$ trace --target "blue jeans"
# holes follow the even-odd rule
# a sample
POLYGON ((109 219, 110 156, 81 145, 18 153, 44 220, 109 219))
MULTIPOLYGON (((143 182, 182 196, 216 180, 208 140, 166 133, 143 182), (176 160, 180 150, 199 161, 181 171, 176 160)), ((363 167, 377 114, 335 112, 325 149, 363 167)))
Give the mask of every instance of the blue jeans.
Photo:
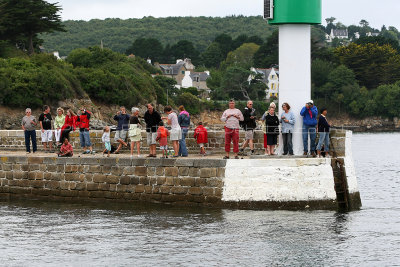
POLYGON ((182 132, 182 137, 179 141, 179 150, 178 155, 181 156, 188 156, 188 152, 187 150, 185 138, 186 138, 188 132, 188 128, 181 128, 182 132))
POLYGON ((82 148, 87 147, 91 147, 91 144, 89 131, 85 130, 84 131, 80 131, 80 144, 82 148))
POLYGON ((28 131, 26 130, 24 131, 25 137, 26 152, 31 152, 30 147, 30 139, 32 139, 32 142, 33 152, 36 152, 37 150, 36 132, 35 130, 28 131))
POLYGON ((310 153, 315 152, 316 148, 315 139, 316 141, 316 127, 314 126, 303 125, 302 133, 303 141, 304 152, 308 152, 308 133, 310 136, 310 143, 311 141, 310 148, 310 153))
POLYGON ((289 154, 293 154, 292 136, 292 133, 282 133, 282 137, 284 148, 284 153, 285 155, 289 153, 289 154))
POLYGON ((324 151, 327 152, 329 151, 329 132, 320 132, 319 135, 319 141, 317 146, 317 150, 321 150, 323 143, 324 145, 324 151))

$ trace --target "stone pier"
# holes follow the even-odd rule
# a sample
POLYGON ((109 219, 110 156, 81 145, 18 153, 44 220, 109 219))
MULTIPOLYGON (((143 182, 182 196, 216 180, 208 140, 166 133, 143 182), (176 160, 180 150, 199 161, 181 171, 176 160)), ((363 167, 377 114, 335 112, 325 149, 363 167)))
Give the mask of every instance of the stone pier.
POLYGON ((132 158, 122 155, 109 158, 100 155, 65 158, 59 158, 52 155, 31 155, 27 156, 23 153, 0 151, 0 199, 38 199, 72 201, 104 201, 164 203, 174 205, 242 208, 273 209, 337 209, 339 204, 337 200, 335 164, 340 159, 345 172, 341 172, 350 198, 351 209, 358 209, 361 205, 356 178, 351 156, 351 132, 335 132, 332 137, 332 144, 338 158, 273 157, 257 156, 253 158, 238 159, 204 158, 179 158, 175 159, 149 158, 132 158))

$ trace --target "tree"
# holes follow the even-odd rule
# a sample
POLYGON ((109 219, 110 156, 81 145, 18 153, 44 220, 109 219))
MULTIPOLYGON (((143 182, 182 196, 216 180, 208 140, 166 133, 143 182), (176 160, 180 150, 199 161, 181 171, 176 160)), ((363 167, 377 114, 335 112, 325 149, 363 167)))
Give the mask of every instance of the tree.
POLYGON ((236 38, 233 40, 232 45, 232 49, 236 49, 242 45, 243 44, 248 42, 248 36, 246 34, 242 34, 240 35, 236 38))
POLYGON ((359 23, 361 27, 365 27, 363 28, 369 27, 369 22, 363 19, 359 22, 359 23))
POLYGON ((144 59, 150 58, 151 60, 155 62, 159 62, 162 58, 163 53, 164 49, 162 44, 161 43, 161 42, 154 38, 139 38, 134 41, 134 42, 126 51, 126 55, 133 54, 136 56, 142 57, 144 59))
POLYGON ((234 66, 239 66, 248 69, 253 65, 253 58, 255 54, 259 48, 259 46, 253 43, 245 43, 235 50, 236 51, 229 52, 227 57, 223 64, 225 66, 223 67, 234 66))
POLYGON ((56 14, 62 9, 56 4, 52 4, 42 0, 0 0, 0 23, 1 39, 5 40, 9 40, 14 42, 20 38, 27 40, 28 46, 28 51, 30 55, 34 53, 34 39, 37 38, 39 33, 50 33, 56 31, 65 31, 64 27, 61 23, 60 15, 56 14))
POLYGON ((265 90, 266 86, 260 80, 255 77, 257 79, 248 80, 251 75, 257 76, 249 70, 235 66, 227 68, 227 69, 221 81, 221 91, 228 95, 231 98, 246 100, 255 99, 263 100, 265 97, 265 90))
POLYGON ((329 17, 331 18, 327 18, 325 19, 327 23, 326 32, 328 34, 332 33, 331 32, 331 29, 335 29, 337 27, 334 25, 334 21, 337 19, 333 17, 329 17))
POLYGON ((375 43, 368 43, 364 45, 360 45, 352 43, 345 47, 336 48, 335 53, 336 56, 340 62, 342 64, 354 71, 355 75, 361 86, 365 86, 369 89, 372 89, 384 84, 390 84, 400 80, 400 54, 392 47, 386 44, 381 46, 375 43))
POLYGON ((254 55, 254 63, 255 67, 263 68, 267 68, 273 65, 275 65, 279 64, 279 52, 278 48, 279 44, 279 33, 276 29, 276 31, 274 31, 270 37, 268 37, 266 41, 259 49, 254 55))
POLYGON ((216 42, 214 42, 210 44, 210 45, 206 50, 201 56, 202 61, 205 66, 208 67, 214 67, 218 68, 221 62, 222 60, 223 62, 224 57, 223 53, 220 47, 220 44, 216 42))
POLYGON ((179 41, 175 44, 171 46, 170 51, 175 60, 178 59, 190 58, 194 62, 196 62, 199 58, 199 53, 195 48, 192 42, 186 40, 182 40, 180 41, 179 41))
POLYGON ((219 44, 222 52, 223 54, 223 56, 225 59, 228 53, 228 52, 232 50, 232 37, 226 34, 221 34, 217 36, 216 37, 214 41, 215 42, 219 44))

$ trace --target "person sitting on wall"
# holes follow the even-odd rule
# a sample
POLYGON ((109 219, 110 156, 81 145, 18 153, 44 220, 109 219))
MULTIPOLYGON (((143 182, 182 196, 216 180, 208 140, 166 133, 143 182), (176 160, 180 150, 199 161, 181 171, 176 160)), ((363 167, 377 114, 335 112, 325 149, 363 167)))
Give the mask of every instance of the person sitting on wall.
POLYGON ((128 145, 126 142, 127 135, 129 128, 129 123, 130 115, 126 113, 126 108, 123 106, 121 106, 119 111, 117 113, 113 118, 118 123, 114 139, 114 141, 119 143, 117 149, 114 153, 115 154, 119 154, 119 152, 122 147, 123 146, 128 147, 128 145))
POLYGON ((303 118, 303 126, 302 130, 303 144, 304 151, 303 155, 308 155, 308 139, 310 136, 310 154, 314 157, 316 157, 316 152, 315 154, 316 146, 315 142, 316 136, 316 132, 317 118, 318 110, 316 106, 314 106, 313 100, 309 100, 300 112, 300 114, 303 118))
POLYGON ((58 157, 72 157, 73 155, 73 148, 71 144, 69 142, 67 138, 64 138, 63 143, 58 154, 58 157))
POLYGON ((239 122, 244 120, 242 112, 239 109, 235 108, 235 102, 232 98, 229 102, 229 109, 225 110, 221 118, 221 121, 225 122, 225 148, 226 156, 224 156, 224 159, 229 159, 230 149, 232 141, 233 144, 233 151, 235 155, 235 159, 239 159, 238 155, 239 149, 239 122))

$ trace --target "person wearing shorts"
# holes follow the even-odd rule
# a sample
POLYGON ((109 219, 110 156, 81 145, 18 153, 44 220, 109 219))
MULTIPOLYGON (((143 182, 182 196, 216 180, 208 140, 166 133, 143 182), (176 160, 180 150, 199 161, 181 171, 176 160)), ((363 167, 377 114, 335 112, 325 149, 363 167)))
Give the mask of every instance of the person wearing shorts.
POLYGON ((151 104, 147 104, 147 110, 144 115, 144 119, 146 124, 147 139, 147 143, 150 151, 148 156, 146 157, 156 157, 156 150, 157 140, 156 142, 158 125, 161 120, 161 116, 158 112, 154 110, 154 108, 151 104))
POLYGON ((122 147, 123 146, 128 147, 128 144, 124 141, 126 141, 127 135, 129 128, 129 122, 130 116, 126 112, 126 108, 122 106, 121 105, 120 109, 114 117, 114 118, 118 123, 114 140, 119 143, 117 148, 114 154, 119 154, 119 152, 122 147))
POLYGON ((53 134, 52 127, 52 118, 50 112, 50 107, 46 105, 43 108, 43 112, 39 117, 39 121, 41 128, 41 137, 44 148, 45 153, 47 152, 51 152, 52 148, 52 138, 53 134))
POLYGON ((179 155, 179 141, 182 137, 181 127, 180 126, 178 120, 177 114, 173 111, 171 106, 167 106, 164 108, 164 112, 169 116, 167 117, 163 117, 163 119, 167 119, 169 125, 171 126, 170 139, 171 140, 173 145, 174 153, 173 157, 178 157, 179 155))

